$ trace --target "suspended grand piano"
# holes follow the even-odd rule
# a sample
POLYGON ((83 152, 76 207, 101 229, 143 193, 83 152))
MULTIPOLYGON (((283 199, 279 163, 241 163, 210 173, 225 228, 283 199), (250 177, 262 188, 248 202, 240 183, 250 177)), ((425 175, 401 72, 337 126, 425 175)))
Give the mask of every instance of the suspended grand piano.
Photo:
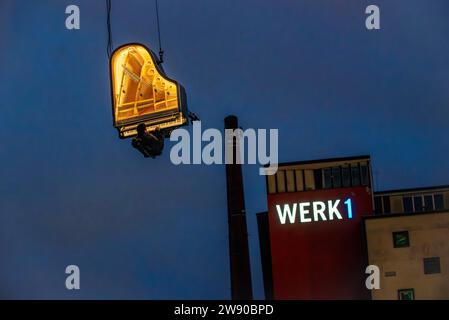
POLYGON ((138 135, 137 128, 145 126, 145 131, 149 133, 157 131, 165 137, 169 136, 171 131, 181 126, 188 124, 188 111, 185 90, 178 82, 167 77, 153 52, 140 44, 127 44, 114 51, 110 61, 111 75, 111 83, 113 110, 113 126, 118 129, 120 138, 130 138, 138 135))

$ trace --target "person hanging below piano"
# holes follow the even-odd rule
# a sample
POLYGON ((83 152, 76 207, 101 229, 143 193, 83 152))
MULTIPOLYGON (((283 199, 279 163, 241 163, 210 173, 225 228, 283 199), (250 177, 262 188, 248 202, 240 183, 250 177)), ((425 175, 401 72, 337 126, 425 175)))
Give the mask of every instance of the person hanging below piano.
POLYGON ((132 146, 141 152, 144 156, 146 158, 150 157, 154 159, 157 156, 161 155, 164 147, 164 136, 158 126, 154 131, 147 131, 145 126, 146 125, 142 123, 137 126, 137 136, 132 139, 132 146))

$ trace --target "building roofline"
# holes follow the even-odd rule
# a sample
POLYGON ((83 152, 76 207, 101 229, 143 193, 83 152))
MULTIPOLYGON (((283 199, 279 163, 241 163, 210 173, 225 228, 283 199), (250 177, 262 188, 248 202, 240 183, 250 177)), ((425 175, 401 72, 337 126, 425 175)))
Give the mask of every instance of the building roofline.
POLYGON ((370 155, 360 155, 358 156, 344 157, 328 158, 322 159, 308 160, 302 161, 286 162, 278 163, 278 167, 285 166, 301 165, 308 164, 320 163, 331 162, 345 161, 362 160, 369 160, 371 159, 370 155))
POLYGON ((437 186, 433 186, 414 188, 398 189, 386 190, 376 191, 375 190, 374 195, 386 194, 397 193, 407 193, 411 192, 428 191, 436 190, 441 189, 449 189, 449 185, 439 185, 437 186))
POLYGON ((404 213, 384 214, 377 215, 371 216, 362 216, 362 221, 368 220, 372 220, 388 218, 395 218, 409 216, 417 216, 433 214, 449 214, 449 209, 445 209, 441 210, 431 211, 422 212, 404 213))

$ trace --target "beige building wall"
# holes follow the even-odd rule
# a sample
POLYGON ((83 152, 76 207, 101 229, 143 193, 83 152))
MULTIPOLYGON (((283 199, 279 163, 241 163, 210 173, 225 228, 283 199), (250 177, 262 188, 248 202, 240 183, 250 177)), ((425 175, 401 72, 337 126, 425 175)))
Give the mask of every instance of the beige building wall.
POLYGON ((398 290, 413 288, 415 299, 449 299, 449 212, 441 213, 407 215, 395 216, 387 216, 365 220, 369 264, 376 265, 380 268, 380 290, 372 290, 372 298, 376 300, 383 299, 398 300, 398 290), (423 258, 440 257, 441 274, 424 274, 424 265, 423 258), (408 231, 409 235, 410 246, 403 248, 393 248, 393 232, 408 231))

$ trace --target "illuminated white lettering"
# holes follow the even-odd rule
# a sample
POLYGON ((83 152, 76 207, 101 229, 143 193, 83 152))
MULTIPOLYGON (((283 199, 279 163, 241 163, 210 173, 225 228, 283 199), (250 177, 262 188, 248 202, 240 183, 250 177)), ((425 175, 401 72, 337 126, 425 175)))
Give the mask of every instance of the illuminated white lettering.
POLYGON ((319 219, 318 214, 321 218, 321 220, 325 221, 327 220, 325 215, 324 212, 326 208, 326 207, 325 203, 320 201, 315 201, 317 202, 313 202, 313 209, 314 221, 318 221, 319 219), (319 207, 321 208, 318 208, 319 207))
POLYGON ((292 207, 292 210, 290 210, 290 206, 288 204, 284 205, 284 207, 282 211, 280 205, 276 205, 276 207, 279 219, 281 224, 285 224, 286 222, 287 216, 288 216, 290 223, 293 224, 295 220, 297 207, 297 203, 294 203, 292 207))
POLYGON ((308 223, 312 222, 324 221, 343 220, 343 216, 340 209, 346 211, 348 220, 353 218, 353 210, 351 198, 349 198, 344 201, 344 205, 339 209, 340 204, 343 200, 340 199, 324 201, 302 202, 290 204, 276 205, 277 215, 281 224, 308 223))
POLYGON ((310 206, 310 203, 308 202, 304 202, 306 203, 299 203, 300 223, 307 223, 312 221, 312 219, 310 218, 306 218, 305 215, 308 214, 309 214, 309 210, 304 208, 310 206))
POLYGON ((339 221, 343 219, 338 209, 338 204, 339 206, 340 200, 338 199, 334 201, 334 204, 332 200, 329 200, 328 203, 328 210, 329 220, 333 220, 334 218, 333 219, 334 213, 339 221))

